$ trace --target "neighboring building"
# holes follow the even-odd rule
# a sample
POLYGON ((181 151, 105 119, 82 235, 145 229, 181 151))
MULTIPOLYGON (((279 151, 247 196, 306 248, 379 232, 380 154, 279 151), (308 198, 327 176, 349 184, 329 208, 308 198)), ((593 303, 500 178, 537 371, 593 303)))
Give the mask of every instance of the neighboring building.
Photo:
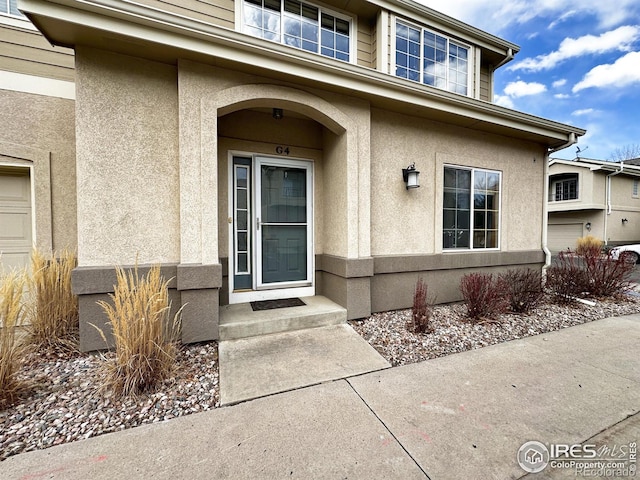
POLYGON ((462 274, 479 270, 493 272, 512 267, 540 267, 544 262, 546 167, 549 153, 574 143, 584 130, 492 104, 494 71, 513 58, 518 46, 418 4, 403 0, 372 1, 222 0, 203 1, 23 0, 18 5, 52 44, 75 49, 76 83, 76 179, 78 268, 74 274, 74 289, 80 296, 82 349, 100 348, 103 343, 90 323, 101 325, 105 318, 95 302, 111 291, 114 265, 161 263, 172 281, 173 304, 186 304, 183 313, 183 341, 217 339, 221 304, 322 294, 347 309, 348 319, 410 306, 417 277, 423 277, 438 302, 460 300, 458 285, 462 274), (401 170, 415 162, 422 188, 407 190, 401 170))
POLYGON ((72 50, 58 47, 53 48, 26 18, 17 9, 14 0, 0 0, 0 270, 0 274, 12 267, 22 267, 28 264, 30 251, 34 242, 45 250, 69 248, 75 249, 77 244, 76 222, 74 84, 74 59, 72 50))
POLYGON ((580 158, 571 161, 555 159, 551 159, 549 164, 548 231, 548 245, 550 250, 555 252, 576 248, 576 239, 588 235, 595 236, 611 246, 632 243, 640 243, 640 167, 632 162, 609 162, 580 158))

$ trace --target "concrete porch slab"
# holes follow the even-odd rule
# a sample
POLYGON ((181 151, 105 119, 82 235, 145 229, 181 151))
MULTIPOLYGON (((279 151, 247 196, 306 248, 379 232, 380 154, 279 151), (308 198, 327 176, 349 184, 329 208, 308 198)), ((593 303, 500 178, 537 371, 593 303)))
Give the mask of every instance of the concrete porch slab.
POLYGON ((220 342, 219 347, 220 385, 221 405, 226 405, 315 384, 388 368, 390 364, 382 357, 359 335, 347 324, 329 326, 220 342))

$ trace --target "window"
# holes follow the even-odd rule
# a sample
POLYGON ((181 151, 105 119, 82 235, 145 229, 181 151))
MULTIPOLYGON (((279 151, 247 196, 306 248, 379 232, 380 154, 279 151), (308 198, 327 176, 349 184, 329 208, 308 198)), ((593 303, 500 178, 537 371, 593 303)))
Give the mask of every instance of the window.
POLYGON ((337 15, 322 8, 295 0, 243 0, 243 32, 253 36, 278 42, 304 50, 345 61, 350 61, 350 39, 351 19, 337 15))
POLYGON ((550 180, 549 201, 555 201, 578 200, 578 174, 562 174, 552 176, 550 180))
POLYGON ((422 28, 410 26, 398 21, 396 25, 396 76, 419 82, 464 95, 468 95, 469 63, 469 56, 470 48, 449 38, 422 28))
POLYGON ((17 0, 0 0, 0 13, 15 16, 22 18, 25 18, 23 14, 18 10, 17 5, 17 0))
POLYGON ((443 229, 443 249, 484 249, 499 248, 500 187, 501 183, 501 173, 496 171, 447 166, 444 170, 443 229))
POLYGON ((632 197, 634 198, 638 198, 638 187, 639 181, 636 179, 635 178, 633 182, 632 197))

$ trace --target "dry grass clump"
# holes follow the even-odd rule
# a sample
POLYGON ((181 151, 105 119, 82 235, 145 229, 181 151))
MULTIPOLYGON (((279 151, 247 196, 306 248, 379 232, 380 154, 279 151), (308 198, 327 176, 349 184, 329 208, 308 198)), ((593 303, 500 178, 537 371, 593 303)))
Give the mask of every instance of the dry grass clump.
MULTIPOLYGON (((169 317, 170 305, 168 297, 168 282, 161 277, 159 265, 152 267, 146 276, 140 276, 137 266, 127 273, 121 267, 117 267, 117 282, 114 293, 110 295, 113 304, 104 301, 98 302, 107 315, 112 329, 116 357, 108 360, 106 364, 108 381, 105 386, 121 396, 134 395, 151 390, 160 382, 168 377, 175 365, 177 350, 176 340, 179 328, 179 312, 171 321, 169 317)), ((103 339, 107 340, 103 331, 99 329, 103 339)))
POLYGON ((71 272, 77 265, 77 259, 73 252, 64 250, 58 257, 54 251, 51 255, 47 255, 34 248, 31 259, 31 275, 28 282, 30 294, 28 313, 30 324, 30 341, 40 347, 51 348, 58 351, 77 351, 79 326, 78 303, 78 297, 73 294, 71 284, 71 272))
POLYGON ((576 242, 576 254, 581 256, 583 255, 592 256, 599 255, 602 251, 604 245, 603 241, 591 235, 589 235, 582 237, 578 238, 576 242))
POLYGON ((0 279, 0 410, 7 408, 16 401, 26 386, 16 379, 16 374, 26 353, 26 345, 16 335, 18 328, 24 324, 24 313, 23 294, 26 283, 26 277, 23 271, 16 271, 8 274, 0 279))

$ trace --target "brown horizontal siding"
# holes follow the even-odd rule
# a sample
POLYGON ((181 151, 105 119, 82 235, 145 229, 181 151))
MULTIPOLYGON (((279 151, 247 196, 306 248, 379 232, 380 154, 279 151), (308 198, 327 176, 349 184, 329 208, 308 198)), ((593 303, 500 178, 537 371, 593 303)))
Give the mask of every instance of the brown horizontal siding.
POLYGON ((223 27, 233 29, 235 24, 234 0, 216 0, 212 1, 204 0, 174 0, 170 1, 160 0, 138 0, 139 3, 168 12, 223 27))
POLYGON ((366 67, 372 67, 372 36, 371 27, 368 22, 361 19, 359 19, 357 27, 357 61, 358 65, 366 67))
POLYGON ((480 89, 480 99, 487 101, 492 101, 490 93, 490 73, 489 69, 486 65, 482 65, 480 69, 479 87, 480 89))
POLYGON ((73 50, 59 47, 52 47, 39 32, 0 24, 0 62, 3 70, 19 73, 53 78, 63 80, 74 81, 74 57, 73 50))

